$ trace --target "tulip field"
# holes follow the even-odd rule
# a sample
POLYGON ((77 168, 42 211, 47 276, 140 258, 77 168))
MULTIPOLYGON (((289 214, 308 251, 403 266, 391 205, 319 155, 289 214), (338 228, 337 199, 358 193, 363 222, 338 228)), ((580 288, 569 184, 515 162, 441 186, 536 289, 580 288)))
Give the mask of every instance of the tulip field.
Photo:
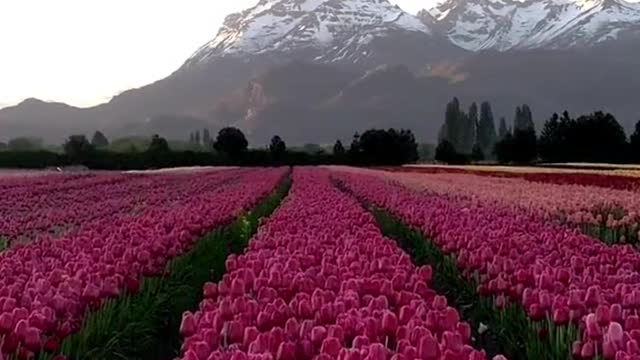
POLYGON ((218 360, 371 360, 640 359, 640 255, 638 247, 640 192, 632 176, 607 183, 606 174, 582 178, 580 174, 556 173, 507 175, 453 170, 369 169, 342 167, 227 168, 140 173, 90 172, 72 174, 14 175, 0 178, 0 344, 0 359, 79 360, 89 359, 218 360))

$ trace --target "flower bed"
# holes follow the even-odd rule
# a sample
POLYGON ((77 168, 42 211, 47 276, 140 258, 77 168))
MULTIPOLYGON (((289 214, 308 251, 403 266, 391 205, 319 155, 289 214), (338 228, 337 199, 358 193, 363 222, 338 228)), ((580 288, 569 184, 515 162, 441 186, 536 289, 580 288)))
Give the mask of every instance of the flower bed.
POLYGON ((139 290, 142 276, 151 277, 163 274, 169 261, 191 249, 198 238, 221 226, 229 223, 246 209, 253 207, 273 189, 284 173, 285 169, 256 169, 248 172, 236 181, 205 192, 194 181, 190 186, 191 199, 169 209, 164 206, 153 206, 136 216, 122 217, 110 224, 103 223, 90 231, 53 240, 39 241, 7 250, 0 254, 0 330, 3 354, 16 354, 21 358, 28 358, 35 353, 56 353, 59 342, 81 328, 87 311, 99 309, 108 299, 116 298, 126 293, 131 294, 139 290))
POLYGON ((227 272, 219 283, 207 283, 203 290, 204 299, 195 313, 184 313, 180 330, 185 337, 182 360, 244 359, 276 359, 280 360, 341 359, 484 359, 487 355, 471 346, 471 330, 454 308, 448 306, 446 298, 435 293, 428 285, 432 275, 430 266, 415 267, 394 241, 382 236, 373 218, 356 200, 333 187, 325 170, 295 169, 291 193, 279 209, 261 226, 243 255, 229 257, 226 262, 227 272))
POLYGON ((622 190, 628 190, 635 191, 640 189, 640 180, 638 177, 639 173, 636 169, 631 171, 625 170, 575 170, 560 168, 534 167, 523 168, 519 167, 489 167, 473 166, 469 167, 457 166, 409 166, 407 167, 385 167, 384 170, 396 172, 425 173, 425 174, 442 173, 453 173, 494 177, 517 178, 523 179, 532 182, 537 182, 561 185, 577 185, 601 187, 622 190))
POLYGON ((171 205, 176 201, 186 199, 199 188, 204 191, 212 190, 223 183, 237 178, 242 172, 238 170, 204 173, 200 177, 180 175, 138 176, 107 173, 74 177, 46 177, 54 180, 50 183, 40 184, 36 183, 30 188, 14 187, 3 192, 3 197, 0 201, 0 235, 6 242, 25 243, 43 237, 61 236, 72 231, 78 231, 81 227, 88 228, 95 221, 109 223, 120 217, 134 215, 147 208, 156 207, 163 203, 171 205))
MULTIPOLYGON (((482 296, 492 300, 496 309, 509 321, 517 322, 518 310, 528 315, 528 328, 538 332, 527 339, 544 345, 543 351, 551 358, 568 358, 572 354, 582 359, 593 359, 599 355, 607 359, 626 359, 625 355, 639 356, 640 324, 636 295, 640 294, 640 255, 630 246, 609 246, 564 227, 537 220, 512 209, 476 202, 472 203, 441 195, 416 192, 373 177, 355 173, 335 172, 335 176, 354 194, 402 219, 408 226, 419 230, 445 253, 453 257, 457 266, 466 278, 478 283, 477 292, 482 296), (574 327, 578 329, 577 335, 572 333, 574 327)), ((522 350, 541 349, 539 344, 525 344, 522 350)), ((525 358, 540 358, 527 353, 525 358)))
POLYGON ((596 237, 608 243, 637 243, 639 239, 640 207, 640 192, 619 190, 593 186, 569 185, 559 185, 547 183, 531 182, 517 178, 502 178, 473 175, 444 173, 435 174, 395 173, 376 171, 367 172, 388 178, 414 189, 449 197, 468 200, 472 202, 491 203, 495 206, 516 208, 521 212, 538 217, 546 221, 553 221, 573 227, 578 227, 585 233, 596 237))

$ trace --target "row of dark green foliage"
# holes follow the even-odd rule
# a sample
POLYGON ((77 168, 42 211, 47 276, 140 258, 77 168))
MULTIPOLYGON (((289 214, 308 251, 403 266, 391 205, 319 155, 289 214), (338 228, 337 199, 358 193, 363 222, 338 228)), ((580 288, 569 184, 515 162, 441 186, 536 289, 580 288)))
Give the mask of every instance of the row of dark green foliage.
POLYGON ((43 150, 12 150, 0 152, 0 167, 21 168, 34 168, 61 167, 71 165, 83 165, 93 169, 111 169, 124 170, 187 166, 205 166, 228 165, 257 166, 340 164, 363 165, 397 165, 416 161, 418 157, 418 147, 413 134, 410 130, 369 130, 360 135, 356 133, 348 152, 339 140, 335 144, 331 153, 320 149, 313 152, 288 149, 285 142, 277 135, 273 137, 268 149, 249 149, 246 137, 238 128, 227 127, 221 130, 215 139, 211 139, 207 130, 201 142, 199 132, 191 134, 190 143, 198 146, 205 151, 175 151, 171 149, 167 140, 157 135, 153 136, 146 151, 115 152, 107 150, 108 140, 102 133, 96 132, 90 142, 84 135, 71 135, 63 146, 64 152, 60 153, 43 150))
POLYGON ((435 154, 435 159, 443 162, 461 164, 491 159, 503 163, 511 163, 522 164, 538 162, 577 162, 620 163, 640 161, 640 120, 636 125, 635 131, 628 140, 623 128, 613 115, 599 111, 573 119, 566 110, 560 117, 557 113, 546 121, 540 135, 536 132, 531 110, 527 104, 517 107, 513 127, 508 129, 505 119, 501 118, 498 135, 495 133, 490 105, 486 102, 482 104, 481 120, 476 122, 477 108, 473 103, 468 115, 460 111, 458 99, 454 99, 447 107, 445 123, 442 128, 435 154), (476 142, 472 144, 471 139, 475 131, 476 142))

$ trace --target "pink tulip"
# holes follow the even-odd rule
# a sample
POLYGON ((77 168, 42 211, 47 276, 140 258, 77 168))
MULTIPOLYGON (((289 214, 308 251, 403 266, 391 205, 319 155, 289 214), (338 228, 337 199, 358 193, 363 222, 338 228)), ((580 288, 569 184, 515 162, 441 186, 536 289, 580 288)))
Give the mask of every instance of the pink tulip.
POLYGON ((440 355, 440 351, 437 339, 430 335, 425 335, 419 340, 417 349, 419 358, 425 360, 434 360, 438 359, 440 355))
POLYGON ((196 322, 194 317, 192 313, 186 312, 187 313, 183 314, 182 321, 180 327, 180 332, 183 337, 188 337, 196 333, 196 322))
POLYGON ((217 297, 218 289, 216 283, 206 282, 203 288, 203 294, 205 298, 214 299, 217 297))
POLYGON ((396 331, 398 327, 398 319, 395 314, 389 311, 385 311, 382 320, 382 329, 388 337, 390 335, 395 335, 396 331))
POLYGON ((327 337, 322 341, 322 345, 320 351, 322 353, 327 354, 333 357, 333 358, 337 357, 340 351, 341 347, 340 341, 336 338, 332 337, 327 337))
POLYGON ((370 343, 369 338, 365 336, 359 335, 360 336, 356 336, 353 341, 353 348, 358 349, 360 349, 369 345, 370 343))
POLYGON ((314 345, 318 347, 322 344, 323 340, 327 337, 327 331, 325 327, 321 326, 315 326, 311 331, 311 340, 314 345))
POLYGON ((0 336, 9 333, 14 328, 13 317, 12 313, 3 313, 1 314, 0 315, 0 336))
POLYGON ((34 352, 38 352, 41 348, 42 344, 41 343, 41 331, 34 327, 28 327, 24 332, 23 339, 24 337, 24 345, 30 350, 34 352))

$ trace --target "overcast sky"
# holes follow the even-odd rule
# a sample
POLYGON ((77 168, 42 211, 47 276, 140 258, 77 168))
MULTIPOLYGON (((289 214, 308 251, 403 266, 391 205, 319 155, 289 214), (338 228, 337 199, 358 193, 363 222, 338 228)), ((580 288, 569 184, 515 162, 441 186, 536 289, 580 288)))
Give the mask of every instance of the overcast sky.
MULTIPOLYGON (((0 108, 17 103, 28 97, 36 97, 44 100, 65 102, 77 106, 89 106, 106 101, 118 92, 147 84, 166 76, 176 69, 199 47, 213 38, 226 15, 256 4, 258 0, 67 0, 0 0, 0 108)), ((412 14, 432 4, 437 0, 389 0, 412 14)))

